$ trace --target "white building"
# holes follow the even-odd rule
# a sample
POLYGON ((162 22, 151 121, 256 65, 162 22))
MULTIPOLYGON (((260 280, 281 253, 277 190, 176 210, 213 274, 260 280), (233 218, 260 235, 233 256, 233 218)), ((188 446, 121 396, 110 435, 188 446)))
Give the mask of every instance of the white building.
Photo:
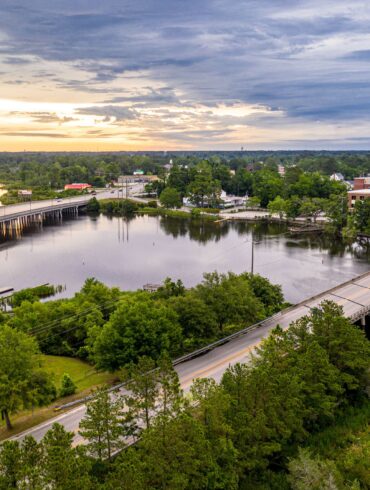
POLYGON ((334 172, 336 173, 334 173, 330 176, 330 180, 337 181, 344 181, 344 176, 340 173, 334 172))

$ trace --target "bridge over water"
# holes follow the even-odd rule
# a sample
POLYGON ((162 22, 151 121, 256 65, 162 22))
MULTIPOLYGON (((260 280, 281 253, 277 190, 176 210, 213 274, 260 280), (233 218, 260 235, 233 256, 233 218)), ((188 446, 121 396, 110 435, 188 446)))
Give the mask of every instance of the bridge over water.
MULTIPOLYGON (((49 217, 58 219, 62 219, 64 215, 77 215, 80 208, 85 207, 87 203, 93 196, 99 200, 104 199, 124 197, 125 195, 121 189, 113 189, 115 190, 97 191, 96 196, 91 194, 60 199, 52 199, 37 201, 29 201, 17 204, 4 206, 0 206, 0 232, 4 234, 16 235, 25 227, 33 223, 38 223, 42 225, 43 221, 49 217)), ((139 202, 146 202, 146 200, 135 197, 131 195, 128 197, 139 202)))
MULTIPOLYGON (((174 363, 179 376, 182 388, 187 391, 195 378, 209 377, 219 381, 226 369, 231 365, 238 363, 248 362, 253 349, 278 325, 285 329, 293 322, 306 315, 314 308, 320 305, 323 301, 328 300, 335 302, 343 308, 344 315, 353 322, 358 322, 364 327, 366 323, 367 315, 370 315, 370 271, 353 279, 286 309, 263 321, 178 359, 174 363)), ((79 422, 85 415, 86 405, 82 403, 46 422, 14 437, 14 439, 21 439, 28 434, 33 435, 37 440, 41 439, 54 422, 58 422, 64 426, 66 430, 75 432, 75 445, 83 442, 78 433, 79 422)))

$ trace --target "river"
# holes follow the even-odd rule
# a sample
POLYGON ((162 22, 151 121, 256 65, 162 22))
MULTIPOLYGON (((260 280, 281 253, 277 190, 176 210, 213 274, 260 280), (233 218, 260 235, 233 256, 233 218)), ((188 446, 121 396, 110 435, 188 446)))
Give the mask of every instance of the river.
POLYGON ((0 237, 0 287, 10 286, 17 290, 46 283, 65 285, 65 289, 59 296, 70 296, 81 288, 86 277, 94 277, 110 286, 118 286, 123 289, 137 289, 148 283, 160 283, 164 278, 181 279, 186 286, 192 286, 201 281, 203 272, 215 271, 224 272, 231 271, 235 272, 250 271, 252 238, 256 242, 254 248, 254 271, 281 285, 287 301, 295 303, 369 270, 370 252, 356 243, 349 246, 326 237, 310 236, 291 236, 284 225, 240 222, 215 224, 211 223, 196 223, 180 219, 142 216, 129 220, 104 216, 94 217, 84 215, 58 223, 51 222, 40 228, 35 227, 24 231, 21 237, 11 240, 0 237))

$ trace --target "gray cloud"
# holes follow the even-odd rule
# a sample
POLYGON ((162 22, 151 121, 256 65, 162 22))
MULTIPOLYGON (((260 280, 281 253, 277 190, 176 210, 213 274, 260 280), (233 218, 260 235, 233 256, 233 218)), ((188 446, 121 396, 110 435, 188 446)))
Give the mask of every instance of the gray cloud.
MULTIPOLYGON (((101 96, 104 106, 96 105, 75 111, 79 114, 92 115, 122 122, 139 119, 140 109, 170 106, 177 108, 203 106, 213 108, 220 104, 243 102, 278 109, 290 123, 299 122, 326 121, 333 124, 339 121, 352 129, 368 120, 370 93, 370 41, 370 12, 364 3, 356 0, 349 5, 345 0, 329 0, 323 4, 317 0, 216 0, 177 2, 170 0, 105 1, 63 0, 52 2, 45 0, 2 0, 0 7, 0 32, 6 34, 0 50, 0 60, 9 65, 22 65, 31 55, 43 60, 63 63, 86 75, 85 79, 42 72, 35 65, 33 84, 49 79, 58 87, 101 96), (131 76, 138 76, 147 88, 134 89, 126 81, 131 76)), ((246 118, 245 122, 267 127, 280 126, 279 118, 257 115, 246 118)), ((188 139, 203 139, 188 127, 188 139)), ((231 119, 224 118, 225 123, 232 124, 231 119)), ((219 138, 215 132, 210 138, 219 138)), ((170 130, 166 137, 173 138, 170 130)), ((29 62, 24 68, 31 69, 29 62)))
POLYGON ((53 138, 69 138, 70 136, 66 134, 62 133, 53 133, 41 132, 16 131, 12 132, 8 132, 0 133, 1 135, 6 136, 12 137, 15 136, 20 137, 18 136, 25 137, 32 137, 53 138))
POLYGON ((103 106, 92 106, 78 109, 75 111, 77 114, 84 115, 103 116, 108 120, 111 118, 115 118, 116 121, 121 122, 129 120, 133 120, 138 118, 137 112, 133 109, 128 108, 119 106, 111 105, 107 105, 103 106))

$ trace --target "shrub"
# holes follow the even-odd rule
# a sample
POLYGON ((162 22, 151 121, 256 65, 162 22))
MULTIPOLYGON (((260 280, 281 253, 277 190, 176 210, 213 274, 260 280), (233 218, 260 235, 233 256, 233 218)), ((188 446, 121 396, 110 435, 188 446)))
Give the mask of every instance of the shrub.
POLYGON ((59 393, 61 397, 63 397, 71 395, 75 393, 76 391, 76 386, 72 379, 68 373, 64 373, 62 377, 61 384, 60 392, 59 393))
POLYGON ((157 201, 153 200, 151 200, 147 202, 147 206, 153 208, 157 208, 158 206, 158 205, 157 201))

